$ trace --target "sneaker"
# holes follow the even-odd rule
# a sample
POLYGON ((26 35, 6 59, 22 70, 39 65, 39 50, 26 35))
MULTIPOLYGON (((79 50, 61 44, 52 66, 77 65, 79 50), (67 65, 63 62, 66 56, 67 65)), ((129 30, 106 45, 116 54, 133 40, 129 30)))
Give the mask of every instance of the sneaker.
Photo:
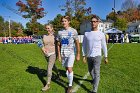
POLYGON ((42 91, 48 91, 46 90, 50 89, 50 85, 48 83, 46 86, 42 88, 42 91))
POLYGON ((67 90, 67 93, 72 93, 72 86, 69 86, 67 90))

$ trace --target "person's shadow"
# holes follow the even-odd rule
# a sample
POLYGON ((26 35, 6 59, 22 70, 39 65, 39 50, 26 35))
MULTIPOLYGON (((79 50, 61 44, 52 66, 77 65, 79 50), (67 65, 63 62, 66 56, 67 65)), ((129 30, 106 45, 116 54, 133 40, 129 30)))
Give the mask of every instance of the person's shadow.
POLYGON ((28 66, 26 70, 26 72, 28 72, 32 74, 36 74, 37 75, 39 79, 43 84, 44 86, 46 83, 46 82, 43 77, 47 76, 47 72, 46 74, 47 71, 43 69, 40 69, 37 67, 28 66))
MULTIPOLYGON (((45 87, 46 84, 46 79, 45 81, 44 77, 47 77, 47 70, 41 69, 37 67, 29 66, 28 66, 26 70, 26 72, 33 74, 36 74, 37 75, 39 79, 45 87)), ((55 74, 53 72, 52 75, 52 79, 51 80, 57 84, 63 87, 64 87, 65 90, 65 92, 67 87, 66 86, 67 82, 63 80, 55 74)), ((66 77, 65 72, 64 70, 59 70, 60 76, 66 77)))
MULTIPOLYGON (((26 70, 26 72, 33 74, 36 74, 37 75, 39 79, 45 87, 46 84, 46 80, 43 78, 47 77, 47 70, 41 69, 37 67, 29 66, 28 66, 26 70)), ((80 84, 81 79, 83 81, 91 82, 92 84, 92 80, 84 79, 81 78, 84 77, 77 74, 74 74, 74 78, 73 82, 74 82, 81 87, 86 91, 88 92, 86 93, 89 93, 91 91, 88 89, 87 88, 84 84, 80 84)), ((52 79, 51 80, 57 84, 63 87, 64 87, 65 91, 65 93, 66 93, 67 87, 65 86, 69 83, 63 80, 55 74, 53 72, 52 74, 52 79)), ((60 76, 62 77, 66 77, 66 73, 65 75, 66 72, 63 70, 59 70, 60 76)))
POLYGON ((84 77, 77 74, 74 74, 74 80, 73 80, 75 83, 86 91, 88 92, 86 93, 90 93, 91 92, 84 84, 80 83, 80 81, 84 81, 89 82, 92 84, 93 81, 92 80, 84 79, 82 78, 84 77))

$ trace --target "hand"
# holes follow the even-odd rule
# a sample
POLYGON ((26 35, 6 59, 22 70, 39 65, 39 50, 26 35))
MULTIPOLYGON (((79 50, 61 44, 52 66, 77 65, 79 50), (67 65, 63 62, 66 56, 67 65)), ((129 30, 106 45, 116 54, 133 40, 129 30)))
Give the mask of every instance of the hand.
POLYGON ((45 48, 43 46, 42 49, 43 53, 45 50, 45 48))
POLYGON ((105 64, 108 64, 108 58, 106 56, 104 59, 105 64))
POLYGON ((85 55, 83 58, 83 63, 86 63, 87 61, 85 55))
POLYGON ((61 62, 62 61, 61 56, 58 56, 58 61, 61 62))
POLYGON ((43 46, 42 49, 42 50, 45 54, 48 53, 47 48, 46 50, 43 46))
POLYGON ((76 61, 79 61, 80 59, 80 54, 77 54, 76 57, 76 61))

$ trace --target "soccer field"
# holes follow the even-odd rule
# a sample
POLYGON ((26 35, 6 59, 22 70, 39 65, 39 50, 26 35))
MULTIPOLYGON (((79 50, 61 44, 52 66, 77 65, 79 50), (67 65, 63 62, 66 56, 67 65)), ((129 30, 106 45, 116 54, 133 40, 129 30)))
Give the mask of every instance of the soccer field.
MULTIPOLYGON (((46 72, 47 66, 47 62, 40 49, 34 44, 21 44, 17 45, 9 44, 0 44, 0 93, 42 93, 41 89, 45 83, 46 72)), ((98 93, 140 93, 140 72, 139 74, 140 68, 140 44, 132 43, 130 44, 113 44, 115 45, 109 44, 108 47, 108 56, 109 64, 104 64, 102 61, 101 66, 101 77, 99 86, 98 93)), ((92 88, 91 82, 91 78, 87 70, 87 64, 82 63, 82 57, 80 62, 75 62, 74 67, 74 82, 73 87, 75 92, 78 93, 89 93, 92 88)), ((61 74, 61 78, 60 79, 56 79, 56 75, 53 71, 53 76, 51 84, 51 88, 46 92, 44 93, 65 93, 65 89, 67 86, 68 82, 67 78, 65 74, 65 70, 62 66, 60 62, 56 62, 56 66, 57 66, 61 74)))

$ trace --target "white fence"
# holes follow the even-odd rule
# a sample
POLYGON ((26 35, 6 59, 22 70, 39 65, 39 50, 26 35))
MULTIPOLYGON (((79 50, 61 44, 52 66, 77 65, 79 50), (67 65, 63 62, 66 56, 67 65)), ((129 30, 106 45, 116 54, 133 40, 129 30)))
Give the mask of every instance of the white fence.
POLYGON ((83 41, 83 39, 84 35, 78 35, 79 41, 81 44, 83 41))

